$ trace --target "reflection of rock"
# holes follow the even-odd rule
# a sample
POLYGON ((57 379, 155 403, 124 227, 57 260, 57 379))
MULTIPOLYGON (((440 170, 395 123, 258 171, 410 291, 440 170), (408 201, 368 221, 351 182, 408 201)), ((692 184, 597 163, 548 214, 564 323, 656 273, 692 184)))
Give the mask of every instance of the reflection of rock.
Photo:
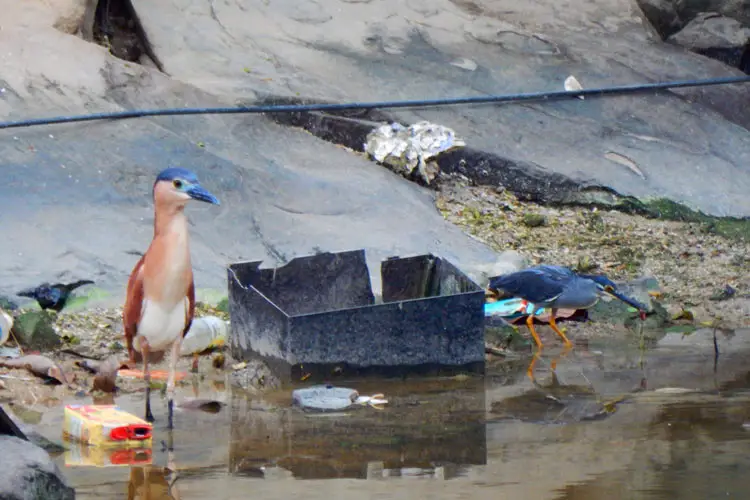
POLYGON ((19 500, 33 498, 49 500, 72 500, 76 497, 73 488, 69 487, 66 480, 57 466, 43 450, 30 442, 14 437, 2 435, 0 439, 0 448, 3 454, 2 465, 0 469, 0 498, 7 500, 19 500))
POLYGON ((535 388, 522 394, 506 398, 492 403, 491 412, 502 418, 531 422, 557 424, 599 419, 604 418, 613 413, 619 400, 605 401, 599 397, 592 386, 560 384, 557 377, 553 372, 551 382, 545 385, 539 385, 535 388))

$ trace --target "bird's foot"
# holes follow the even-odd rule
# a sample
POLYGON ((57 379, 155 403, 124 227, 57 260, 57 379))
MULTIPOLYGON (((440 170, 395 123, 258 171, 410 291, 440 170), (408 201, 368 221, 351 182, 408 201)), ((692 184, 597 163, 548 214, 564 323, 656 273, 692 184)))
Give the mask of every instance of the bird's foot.
POLYGON ((172 432, 169 432, 166 441, 164 440, 161 441, 162 449, 161 451, 173 452, 174 450, 174 438, 172 432))

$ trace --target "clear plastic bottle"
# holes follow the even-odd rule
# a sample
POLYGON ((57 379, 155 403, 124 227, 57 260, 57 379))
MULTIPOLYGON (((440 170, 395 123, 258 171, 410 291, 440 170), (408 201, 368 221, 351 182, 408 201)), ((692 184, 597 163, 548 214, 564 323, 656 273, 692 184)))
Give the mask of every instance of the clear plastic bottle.
POLYGON ((0 347, 9 339, 10 334, 13 324, 13 319, 11 315, 0 309, 0 347))
POLYGON ((223 346, 226 341, 229 329, 228 322, 215 316, 205 316, 203 317, 194 318, 189 331, 182 341, 180 353, 183 356, 199 353, 207 349, 223 346))

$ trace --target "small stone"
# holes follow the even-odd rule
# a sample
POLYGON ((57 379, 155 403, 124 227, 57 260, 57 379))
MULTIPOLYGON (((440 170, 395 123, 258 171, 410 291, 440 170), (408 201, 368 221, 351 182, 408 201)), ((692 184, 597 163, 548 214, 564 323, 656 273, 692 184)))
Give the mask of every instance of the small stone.
POLYGON ((547 223, 546 217, 544 215, 532 213, 526 213, 523 217, 523 223, 528 227, 532 228, 545 226, 547 223))
POLYGON ((709 299, 713 301, 722 301, 730 299, 736 295, 736 291, 731 285, 726 285, 724 288, 717 290, 711 295, 709 299))

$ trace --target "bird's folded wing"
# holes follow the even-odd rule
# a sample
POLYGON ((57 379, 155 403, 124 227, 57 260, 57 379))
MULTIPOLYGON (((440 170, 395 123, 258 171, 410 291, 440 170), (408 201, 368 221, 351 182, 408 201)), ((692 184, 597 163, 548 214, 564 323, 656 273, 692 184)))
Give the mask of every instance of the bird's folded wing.
POLYGON ((541 269, 531 268, 490 279, 490 288, 503 291, 513 296, 522 298, 534 303, 548 302, 558 297, 564 290, 564 281, 563 276, 555 273, 548 273, 541 269))

